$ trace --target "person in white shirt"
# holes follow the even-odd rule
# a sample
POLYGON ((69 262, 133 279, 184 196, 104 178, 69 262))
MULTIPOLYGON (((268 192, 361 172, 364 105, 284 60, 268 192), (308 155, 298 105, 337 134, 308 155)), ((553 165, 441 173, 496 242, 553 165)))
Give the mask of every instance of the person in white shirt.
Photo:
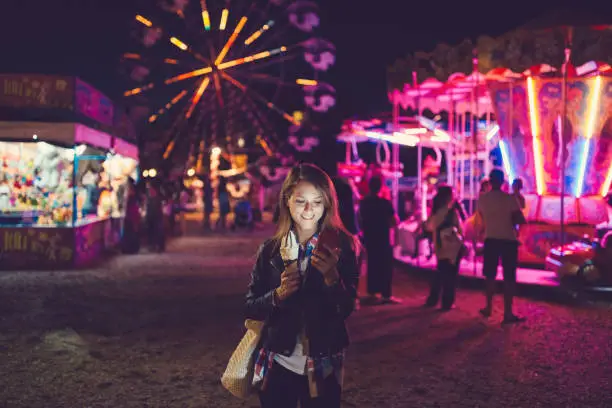
POLYGON ((478 202, 478 211, 484 225, 484 249, 483 274, 486 279, 486 307, 479 312, 486 317, 491 316, 497 270, 500 259, 502 264, 504 283, 504 323, 515 323, 525 320, 513 313, 513 300, 516 283, 516 273, 518 261, 518 249, 519 243, 516 225, 526 223, 516 196, 506 193, 501 190, 504 180, 504 173, 500 170, 496 169, 490 172, 489 180, 491 184, 491 190, 480 195, 478 202))

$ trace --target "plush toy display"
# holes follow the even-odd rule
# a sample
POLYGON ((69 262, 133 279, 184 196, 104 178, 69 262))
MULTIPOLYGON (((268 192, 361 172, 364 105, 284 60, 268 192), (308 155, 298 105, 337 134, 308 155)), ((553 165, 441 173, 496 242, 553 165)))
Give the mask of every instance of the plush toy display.
POLYGON ((37 145, 37 153, 34 162, 34 167, 39 169, 40 185, 43 188, 49 190, 55 190, 59 184, 60 180, 60 163, 62 159, 59 148, 44 142, 39 142, 37 145))

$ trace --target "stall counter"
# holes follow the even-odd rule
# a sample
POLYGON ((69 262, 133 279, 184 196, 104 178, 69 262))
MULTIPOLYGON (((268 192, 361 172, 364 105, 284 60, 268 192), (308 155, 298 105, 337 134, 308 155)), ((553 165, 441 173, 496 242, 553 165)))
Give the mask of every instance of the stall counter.
POLYGON ((106 250, 117 246, 120 234, 118 230, 119 220, 103 219, 81 225, 59 228, 39 226, 19 227, 0 227, 0 270, 39 270, 43 269, 50 270, 78 268, 90 265, 101 257, 106 250))

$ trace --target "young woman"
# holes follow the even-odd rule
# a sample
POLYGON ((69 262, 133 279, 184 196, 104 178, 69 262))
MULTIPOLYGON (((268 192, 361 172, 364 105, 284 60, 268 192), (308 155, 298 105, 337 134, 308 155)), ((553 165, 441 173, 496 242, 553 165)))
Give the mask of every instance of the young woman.
POLYGON ((456 287, 456 281, 459 269, 461 252, 463 245, 461 234, 460 218, 457 210, 457 206, 453 196, 453 189, 448 186, 440 186, 433 200, 431 217, 428 221, 429 227, 433 234, 434 247, 437 260, 437 270, 431 281, 430 293, 426 303, 426 307, 435 307, 438 303, 441 292, 442 296, 442 310, 450 310, 454 306, 456 287))
POLYGON ((344 351, 350 343, 344 321, 354 310, 357 291, 358 272, 355 251, 357 243, 345 229, 339 218, 336 192, 330 179, 325 172, 313 165, 301 164, 290 171, 282 186, 279 204, 279 219, 274 237, 263 244, 253 271, 246 301, 246 318, 265 321, 259 349, 256 353, 255 376, 260 388, 259 395, 262 408, 294 408, 299 403, 302 408, 339 408, 344 364, 344 351), (338 237, 337 248, 322 244, 325 238, 321 234, 321 245, 316 245, 320 234, 336 233, 338 237))

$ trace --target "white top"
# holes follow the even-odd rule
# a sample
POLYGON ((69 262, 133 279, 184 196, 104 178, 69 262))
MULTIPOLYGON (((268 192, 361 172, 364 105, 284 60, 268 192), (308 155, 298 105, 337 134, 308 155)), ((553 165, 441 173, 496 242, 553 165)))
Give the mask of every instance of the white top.
MULTIPOLYGON (((307 359, 307 355, 305 355, 301 337, 302 333, 301 330, 297 337, 296 344, 291 356, 287 356, 280 354, 275 355, 274 359, 278 364, 295 373, 301 375, 306 375, 307 371, 306 367, 307 359)), ((284 260, 292 260, 298 258, 299 245, 296 249, 297 240, 292 230, 286 240, 281 241, 281 254, 284 260)), ((309 258, 304 258, 300 264, 299 268, 302 274, 306 271, 309 262, 309 258)))
POLYGON ((10 206, 11 190, 10 186, 7 184, 0 184, 0 209, 3 210, 9 209, 10 206))
POLYGON ((513 213, 521 210, 517 197, 499 190, 491 190, 491 191, 481 194, 478 201, 478 210, 484 222, 485 230, 485 239, 497 239, 513 241, 518 241, 517 232, 512 221, 513 213))

